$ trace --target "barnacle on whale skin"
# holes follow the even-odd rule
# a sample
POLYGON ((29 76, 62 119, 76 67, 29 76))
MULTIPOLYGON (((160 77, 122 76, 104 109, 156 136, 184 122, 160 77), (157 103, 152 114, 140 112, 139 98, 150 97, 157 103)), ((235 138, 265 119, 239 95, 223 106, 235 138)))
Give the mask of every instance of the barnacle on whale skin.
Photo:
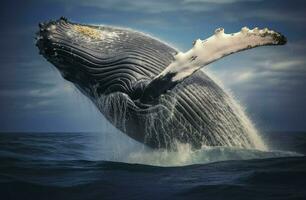
POLYGON ((101 32, 98 30, 97 29, 86 26, 76 25, 75 26, 74 24, 73 29, 76 31, 84 35, 85 36, 89 37, 93 39, 99 39, 101 36, 101 32))

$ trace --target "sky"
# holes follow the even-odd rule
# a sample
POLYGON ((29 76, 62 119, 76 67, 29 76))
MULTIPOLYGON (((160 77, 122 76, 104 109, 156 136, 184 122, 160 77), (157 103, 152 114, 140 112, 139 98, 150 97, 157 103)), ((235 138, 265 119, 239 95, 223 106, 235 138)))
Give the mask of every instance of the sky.
POLYGON ((306 131, 306 1, 298 0, 285 1, 279 0, 156 0, 149 1, 145 0, 43 0, 37 1, 31 0, 23 1, 9 0, 1 3, 0 14, 1 31, 0 68, 0 131, 27 131, 54 132, 99 131, 111 126, 97 110, 93 104, 70 83, 62 78, 57 70, 40 55, 35 45, 35 33, 38 29, 38 23, 64 16, 74 22, 111 25, 135 29, 152 35, 164 41, 182 51, 186 51, 192 47, 192 41, 199 38, 203 39, 211 36, 216 28, 223 27, 226 33, 238 32, 243 26, 263 28, 268 27, 284 34, 288 39, 288 44, 284 46, 272 47, 261 47, 229 56, 202 69, 218 80, 235 98, 244 108, 250 118, 258 129, 265 132, 274 131, 306 131))

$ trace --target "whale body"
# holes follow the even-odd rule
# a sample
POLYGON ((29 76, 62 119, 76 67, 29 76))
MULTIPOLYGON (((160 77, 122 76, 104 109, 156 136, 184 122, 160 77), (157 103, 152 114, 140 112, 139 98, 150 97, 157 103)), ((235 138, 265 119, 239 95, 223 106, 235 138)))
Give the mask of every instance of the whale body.
MULTIPOLYGON (((151 36, 133 30, 108 26, 85 25, 69 22, 65 17, 58 20, 39 24, 40 29, 37 35, 37 45, 41 54, 57 68, 65 79, 74 83, 77 88, 84 94, 89 97, 101 112, 113 125, 132 138, 153 148, 175 148, 178 143, 187 143, 196 148, 203 146, 230 146, 246 148, 266 148, 257 132, 244 113, 230 96, 215 82, 205 73, 190 66, 184 59, 182 63, 172 66, 177 62, 179 51, 151 36), (182 69, 177 67, 181 65, 188 66, 182 69), (182 71, 181 75, 177 71, 182 71)), ((197 55, 198 50, 190 53, 193 57, 187 62, 195 62, 199 59, 204 59, 197 55)))

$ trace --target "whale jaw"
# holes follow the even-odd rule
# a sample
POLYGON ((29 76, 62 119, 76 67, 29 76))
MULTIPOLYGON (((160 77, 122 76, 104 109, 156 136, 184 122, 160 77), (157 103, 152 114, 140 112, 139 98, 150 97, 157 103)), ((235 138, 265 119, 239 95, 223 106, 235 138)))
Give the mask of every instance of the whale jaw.
MULTIPOLYGON (((76 75, 73 73, 73 69, 72 64, 66 56, 66 58, 60 54, 59 55, 59 51, 65 51, 63 50, 69 51, 68 47, 65 50, 65 46, 61 44, 61 41, 65 41, 66 39, 65 34, 60 33, 59 30, 63 28, 63 24, 67 23, 67 21, 63 18, 62 18, 56 21, 52 21, 41 23, 39 23, 39 30, 36 34, 36 45, 39 49, 39 53, 56 67, 64 78, 72 82, 74 81, 74 78, 72 78, 76 75)), ((72 60, 71 58, 70 61, 72 60)))

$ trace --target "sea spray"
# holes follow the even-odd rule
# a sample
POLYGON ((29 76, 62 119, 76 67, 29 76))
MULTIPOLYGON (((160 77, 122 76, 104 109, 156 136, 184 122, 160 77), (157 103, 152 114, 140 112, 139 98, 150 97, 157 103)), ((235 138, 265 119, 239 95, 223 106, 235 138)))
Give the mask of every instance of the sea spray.
POLYGON ((217 146, 213 147, 209 146, 204 146, 200 149, 195 150, 188 144, 177 144, 177 148, 176 151, 161 149, 157 150, 147 149, 137 152, 132 152, 128 153, 126 157, 121 161, 129 163, 134 163, 150 165, 159 166, 183 166, 197 164, 203 164, 222 161, 233 160, 263 159, 269 158, 288 157, 303 156, 302 154, 294 152, 284 151, 263 151, 255 149, 248 149, 232 147, 223 147, 217 146))
POLYGON ((253 123, 249 118, 246 113, 245 109, 239 102, 235 97, 231 91, 223 85, 222 81, 219 80, 212 72, 208 71, 206 71, 206 72, 212 80, 216 82, 227 94, 230 97, 225 100, 229 101, 237 115, 241 117, 240 118, 244 127, 248 130, 248 135, 253 143, 254 143, 256 148, 260 150, 266 150, 269 148, 268 147, 263 140, 257 129, 255 127, 253 123))

